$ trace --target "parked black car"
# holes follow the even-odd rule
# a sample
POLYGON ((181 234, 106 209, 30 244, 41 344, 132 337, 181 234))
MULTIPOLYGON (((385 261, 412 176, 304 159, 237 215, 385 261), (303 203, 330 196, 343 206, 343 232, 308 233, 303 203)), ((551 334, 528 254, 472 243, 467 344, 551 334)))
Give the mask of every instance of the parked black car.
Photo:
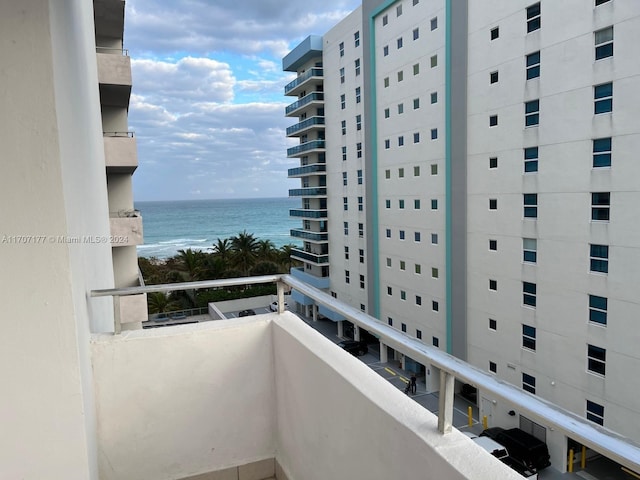
POLYGON ((509 457, 529 470, 537 471, 550 466, 550 458, 547 446, 544 442, 530 434, 518 428, 514 428, 506 430, 500 427, 492 427, 483 431, 480 435, 489 437, 505 447, 509 453, 509 457))
POLYGON ((252 309, 247 309, 239 312, 239 317, 251 316, 256 315, 255 311, 252 309))
POLYGON ((368 353, 368 348, 366 343, 364 342, 353 340, 346 340, 339 343, 338 342, 338 346, 342 348, 346 351, 356 356, 360 356, 364 355, 368 353))

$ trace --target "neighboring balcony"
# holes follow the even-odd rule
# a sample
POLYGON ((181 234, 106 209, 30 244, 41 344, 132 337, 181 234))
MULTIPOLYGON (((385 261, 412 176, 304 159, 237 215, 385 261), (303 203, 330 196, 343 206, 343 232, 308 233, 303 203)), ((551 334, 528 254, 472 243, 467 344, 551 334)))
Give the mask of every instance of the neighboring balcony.
POLYGON ((285 110, 286 116, 296 116, 300 115, 304 111, 302 110, 311 107, 320 107, 324 105, 324 92, 312 92, 299 100, 287 106, 285 110))
POLYGON ((297 137, 307 133, 312 130, 316 128, 324 128, 325 122, 325 117, 321 116, 314 116, 309 118, 308 118, 299 123, 289 127, 286 130, 286 135, 289 137, 297 137))
POLYGON ((298 249, 291 249, 291 258, 299 260, 308 263, 319 265, 325 265, 329 263, 329 254, 324 254, 308 252, 298 249))
POLYGON ((307 187, 309 188, 291 189, 289 191, 289 196, 292 197, 300 196, 305 197, 322 197, 327 195, 327 191, 326 187, 307 187))
POLYGON ((306 230, 300 229, 290 229, 290 236, 293 237, 302 239, 314 242, 324 242, 328 241, 328 233, 316 232, 311 232, 306 230))
POLYGON ((110 240, 113 247, 132 246, 141 245, 143 242, 143 229, 142 218, 140 214, 137 210, 125 210, 127 211, 110 212, 110 218, 111 236, 110 240))
POLYGON ((313 164, 311 165, 307 165, 305 166, 292 168, 288 170, 288 178, 294 178, 304 176, 316 173, 326 173, 326 164, 313 164))
MULTIPOLYGON (((290 209, 289 213, 291 217, 313 219, 318 219, 318 220, 327 218, 327 210, 325 209, 320 210, 300 209, 290 209)), ((293 196, 291 193, 291 191, 289 196, 293 196)))
POLYGON ((290 273, 293 277, 302 281, 318 289, 328 289, 330 286, 330 276, 320 277, 306 272, 303 267, 295 267, 290 269, 290 273))
POLYGON ((313 68, 301 74, 295 79, 284 87, 285 94, 290 96, 295 95, 297 96, 302 90, 312 88, 323 83, 323 68, 313 68))
POLYGON ((133 174, 138 165, 137 156, 136 140, 134 136, 133 132, 103 132, 103 136, 106 168, 108 173, 120 173, 133 174))
POLYGON ((301 154, 306 154, 320 152, 325 152, 325 140, 313 140, 287 149, 287 157, 295 157, 303 155, 301 154))
POLYGON ((127 54, 126 50, 114 50, 98 48, 97 54, 98 77, 100 92, 100 100, 102 105, 128 107, 131 91, 132 82, 130 57, 127 54))

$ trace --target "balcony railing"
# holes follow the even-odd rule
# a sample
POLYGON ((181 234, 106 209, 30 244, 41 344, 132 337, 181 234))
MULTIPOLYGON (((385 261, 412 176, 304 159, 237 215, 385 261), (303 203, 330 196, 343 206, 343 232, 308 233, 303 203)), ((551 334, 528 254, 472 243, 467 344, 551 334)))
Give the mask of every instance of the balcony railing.
POLYGON ((103 131, 103 136, 106 137, 127 137, 132 138, 136 135, 134 131, 119 131, 111 132, 103 131))
POLYGON ((291 229, 290 234, 292 237, 321 242, 322 241, 328 241, 328 233, 322 233, 318 232, 318 233, 306 231, 301 229, 291 229))
POLYGON ((291 257, 308 263, 312 263, 318 265, 324 265, 328 264, 329 260, 329 254, 319 254, 308 252, 298 249, 291 249, 291 257))
POLYGON ((325 148, 325 140, 313 140, 308 142, 307 142, 288 149, 287 150, 287 155, 289 157, 298 155, 302 153, 310 151, 310 150, 323 149, 325 148))
POLYGON ((308 187, 310 188, 290 189, 289 194, 290 197, 303 196, 327 196, 327 191, 326 187, 308 187))
POLYGON ((285 95, 286 95, 292 90, 312 77, 323 77, 323 68, 313 68, 308 70, 300 75, 295 79, 284 87, 285 95))
POLYGON ((292 168, 288 170, 288 177, 294 177, 302 175, 306 175, 316 173, 322 173, 326 172, 326 164, 312 164, 314 165, 309 165, 301 167, 292 168))
POLYGON ((301 122, 291 126, 286 129, 286 135, 289 136, 316 125, 325 125, 325 118, 321 116, 314 116, 301 122))
POLYGON ((129 54, 128 49, 118 48, 106 47, 96 46, 96 53, 116 54, 120 53, 123 56, 129 56, 129 54))
POLYGON ((320 210, 300 209, 291 209, 289 213, 291 217, 305 218, 316 219, 327 218, 327 210, 325 209, 320 210))
POLYGON ((454 386, 456 380, 476 386, 481 391, 505 402, 522 414, 572 439, 634 471, 640 471, 640 445, 611 431, 539 397, 531 394, 457 358, 435 347, 426 345, 355 308, 339 301, 330 295, 311 286, 290 275, 270 275, 264 276, 122 288, 91 291, 91 297, 111 296, 115 299, 125 296, 147 293, 213 288, 254 284, 277 283, 279 314, 284 314, 284 291, 287 286, 314 300, 316 304, 329 308, 355 325, 377 336, 380 340, 382 353, 389 346, 424 365, 429 365, 440 370, 440 385, 438 419, 438 430, 442 433, 449 433, 452 429, 454 386))
POLYGON ((316 101, 320 102, 324 102, 324 93, 320 92, 312 92, 299 100, 293 103, 286 107, 285 111, 286 115, 287 115, 312 102, 316 101))

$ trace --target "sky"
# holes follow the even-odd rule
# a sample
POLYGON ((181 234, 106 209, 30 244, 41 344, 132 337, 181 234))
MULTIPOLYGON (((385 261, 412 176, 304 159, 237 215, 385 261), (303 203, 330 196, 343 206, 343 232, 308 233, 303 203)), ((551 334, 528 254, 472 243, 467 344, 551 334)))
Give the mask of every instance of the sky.
POLYGON ((282 72, 282 58, 310 34, 322 35, 361 4, 359 0, 128 0, 126 4, 124 44, 131 57, 133 85, 129 111, 129 129, 134 131, 137 141, 139 167, 133 176, 135 201, 286 197, 289 189, 299 187, 299 180, 287 179, 287 169, 299 165, 298 159, 286 157, 286 148, 296 144, 295 139, 286 139, 285 128, 296 123, 296 119, 284 117, 284 108, 296 99, 284 96, 284 86, 296 76, 291 72, 282 72))

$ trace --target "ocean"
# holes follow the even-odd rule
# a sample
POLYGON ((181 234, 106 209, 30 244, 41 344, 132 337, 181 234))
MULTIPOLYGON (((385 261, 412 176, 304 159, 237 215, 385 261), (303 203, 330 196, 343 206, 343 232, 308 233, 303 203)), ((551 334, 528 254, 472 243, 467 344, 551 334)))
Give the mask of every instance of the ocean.
POLYGON ((232 199, 169 201, 135 202, 135 208, 141 212, 143 223, 144 244, 137 247, 139 256, 163 259, 176 255, 179 249, 207 250, 218 240, 232 237, 245 230, 253 235, 259 240, 271 240, 277 248, 287 244, 301 245, 300 241, 289 236, 290 229, 301 227, 300 220, 289 217, 289 209, 301 207, 299 199, 293 198, 265 198, 261 199, 232 199))

